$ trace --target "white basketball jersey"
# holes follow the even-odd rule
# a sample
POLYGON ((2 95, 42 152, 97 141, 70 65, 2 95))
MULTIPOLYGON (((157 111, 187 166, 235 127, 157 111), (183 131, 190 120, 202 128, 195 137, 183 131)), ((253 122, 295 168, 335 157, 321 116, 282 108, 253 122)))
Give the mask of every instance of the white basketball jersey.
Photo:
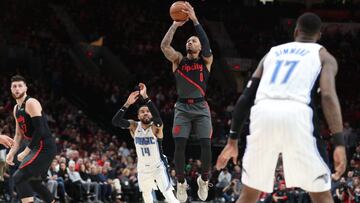
POLYGON ((138 171, 144 170, 156 167, 161 163, 159 148, 156 136, 154 135, 151 127, 148 128, 144 130, 141 125, 141 122, 138 122, 138 124, 134 134, 134 142, 135 144, 138 161, 137 165, 138 171))
POLYGON ((255 103, 256 103, 264 99, 279 99, 292 100, 304 103, 309 104, 311 100, 311 92, 321 70, 321 64, 319 52, 322 47, 321 45, 314 43, 292 42, 273 47, 266 56, 264 61, 262 77, 257 91, 255 103))

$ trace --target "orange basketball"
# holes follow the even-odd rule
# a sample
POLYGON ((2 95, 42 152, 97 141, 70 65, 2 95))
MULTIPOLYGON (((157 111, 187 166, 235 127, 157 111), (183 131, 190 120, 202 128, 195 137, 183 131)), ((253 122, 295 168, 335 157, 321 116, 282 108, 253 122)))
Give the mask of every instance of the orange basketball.
POLYGON ((173 3, 170 8, 170 14, 171 18, 175 21, 184 21, 188 19, 188 14, 183 12, 182 10, 186 8, 185 3, 184 1, 177 1, 173 3))

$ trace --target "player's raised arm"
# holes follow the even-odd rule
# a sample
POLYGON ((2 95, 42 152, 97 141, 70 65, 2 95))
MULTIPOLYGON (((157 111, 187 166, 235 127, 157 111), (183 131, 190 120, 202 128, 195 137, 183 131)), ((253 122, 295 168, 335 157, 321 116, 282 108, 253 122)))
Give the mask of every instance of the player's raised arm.
POLYGON ((171 43, 173 39, 173 37, 177 28, 183 25, 186 21, 182 21, 180 22, 174 21, 162 40, 161 45, 161 49, 167 59, 173 63, 173 71, 175 71, 177 66, 180 62, 182 58, 183 57, 181 53, 175 50, 171 45, 171 43))
POLYGON ((123 118, 129 106, 136 102, 139 97, 139 91, 133 91, 129 96, 126 102, 118 111, 114 116, 112 120, 112 124, 117 127, 119 127, 123 129, 129 129, 132 135, 135 130, 137 126, 136 122, 132 120, 127 120, 123 118))
POLYGON ((153 118, 153 122, 155 126, 155 127, 159 128, 163 126, 163 124, 162 120, 160 116, 160 114, 154 103, 149 99, 147 93, 147 89, 144 83, 139 83, 140 91, 140 93, 143 98, 145 102, 145 104, 149 109, 150 113, 151 113, 153 118))
POLYGON ((342 119, 341 110, 338 98, 336 91, 335 82, 335 77, 338 71, 338 67, 336 59, 329 53, 325 49, 321 49, 320 53, 320 57, 322 64, 322 69, 320 79, 321 101, 323 112, 326 119, 328 125, 332 134, 332 141, 335 146, 334 155, 334 159, 335 169, 336 173, 332 176, 337 181, 346 170, 346 162, 345 143, 343 133, 343 126, 342 119))
POLYGON ((202 26, 199 22, 196 16, 194 9, 190 4, 189 2, 185 2, 185 6, 186 8, 183 12, 187 13, 189 17, 193 22, 196 32, 201 44, 201 54, 204 60, 209 71, 210 71, 212 62, 213 62, 213 56, 211 51, 209 39, 208 39, 207 35, 202 26))

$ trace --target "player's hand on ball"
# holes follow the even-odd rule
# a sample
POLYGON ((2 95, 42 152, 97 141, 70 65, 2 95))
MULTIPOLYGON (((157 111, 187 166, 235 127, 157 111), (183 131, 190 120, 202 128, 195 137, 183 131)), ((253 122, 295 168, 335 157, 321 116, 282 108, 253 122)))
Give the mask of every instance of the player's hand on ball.
POLYGON ((183 10, 182 10, 183 12, 188 14, 189 17, 192 21, 197 20, 197 19, 194 9, 189 2, 185 2, 185 7, 187 7, 183 10))
POLYGON ((14 158, 14 154, 10 153, 9 152, 6 156, 6 163, 9 165, 13 166, 14 164, 13 160, 14 158))
POLYGON ((234 164, 236 164, 238 155, 238 141, 236 140, 231 140, 230 137, 227 144, 224 148, 218 157, 216 164, 217 171, 218 170, 225 168, 231 157, 232 159, 234 164))
POLYGON ((135 91, 131 93, 128 98, 126 102, 127 105, 129 106, 136 102, 139 97, 139 91, 135 91))
POLYGON ((334 151, 333 156, 334 161, 335 173, 331 175, 334 180, 338 180, 340 179, 342 174, 345 172, 346 168, 347 161, 346 156, 346 151, 344 146, 337 146, 334 151))
POLYGON ((14 144, 14 140, 11 138, 5 135, 0 135, 0 144, 4 145, 6 148, 9 148, 13 146, 14 144))

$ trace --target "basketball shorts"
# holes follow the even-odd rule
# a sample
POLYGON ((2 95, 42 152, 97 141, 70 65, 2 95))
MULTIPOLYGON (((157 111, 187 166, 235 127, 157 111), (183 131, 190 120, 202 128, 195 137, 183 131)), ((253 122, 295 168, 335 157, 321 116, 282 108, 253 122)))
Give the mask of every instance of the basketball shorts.
POLYGON ((331 174, 327 165, 321 156, 317 147, 317 140, 314 135, 313 116, 313 111, 308 105, 293 101, 287 100, 262 100, 252 107, 250 117, 250 135, 247 136, 247 144, 243 160, 242 183, 252 188, 269 193, 273 191, 275 175, 275 170, 280 152, 282 153, 284 176, 287 188, 298 187, 310 192, 322 192, 330 190, 331 182, 331 174))
POLYGON ((167 170, 163 162, 161 162, 161 163, 154 167, 149 168, 145 170, 143 168, 142 170, 138 170, 138 178, 139 188, 141 192, 148 191, 156 190, 158 189, 163 193, 170 189, 173 190, 173 188, 170 182, 170 178, 168 174, 167 170))

